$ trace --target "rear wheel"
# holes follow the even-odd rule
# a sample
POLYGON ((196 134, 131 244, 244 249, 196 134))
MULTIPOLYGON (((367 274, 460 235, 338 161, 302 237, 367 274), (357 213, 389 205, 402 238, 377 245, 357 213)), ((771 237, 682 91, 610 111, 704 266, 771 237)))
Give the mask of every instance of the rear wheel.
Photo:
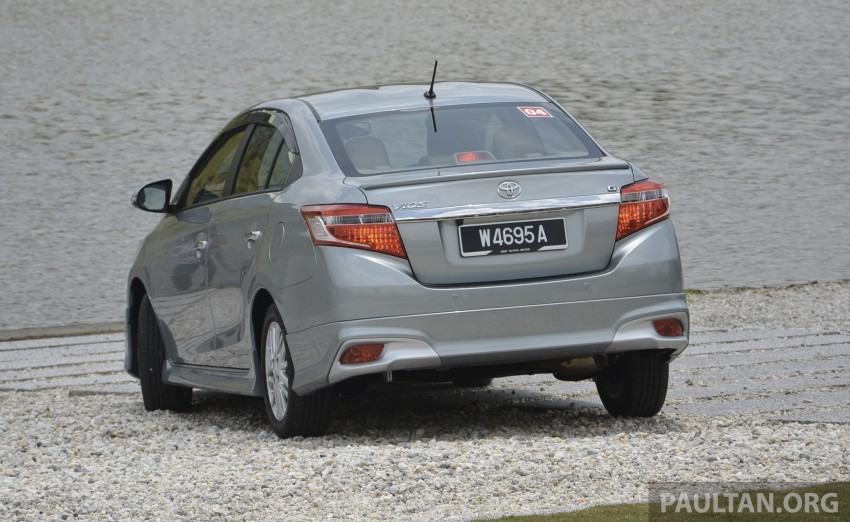
POLYGON ((147 295, 145 295, 140 304, 137 327, 137 358, 140 381, 144 406, 147 411, 161 410, 186 411, 191 407, 192 389, 187 387, 169 385, 163 381, 162 373, 166 358, 164 344, 156 317, 147 295))
POLYGON ((285 331, 277 308, 271 304, 266 314, 263 326, 260 351, 262 359, 261 379, 265 393, 264 397, 267 415, 274 431, 281 439, 296 436, 317 436, 325 433, 329 422, 332 390, 327 388, 305 396, 298 395, 292 388, 294 370, 285 340, 285 331))
POLYGON ((605 408, 613 417, 650 417, 656 415, 661 409, 665 401, 668 387, 669 363, 656 352, 628 352, 619 356, 610 369, 596 379, 597 390, 605 408))

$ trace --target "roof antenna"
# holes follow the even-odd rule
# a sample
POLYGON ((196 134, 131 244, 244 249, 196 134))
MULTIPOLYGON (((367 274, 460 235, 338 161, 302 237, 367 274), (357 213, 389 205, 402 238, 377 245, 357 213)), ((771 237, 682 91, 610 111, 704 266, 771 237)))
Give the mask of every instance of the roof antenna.
POLYGON ((436 98, 436 94, 434 92, 434 84, 437 67, 438 61, 435 60, 434 68, 431 82, 430 86, 429 91, 425 92, 424 95, 427 99, 432 99, 436 98))

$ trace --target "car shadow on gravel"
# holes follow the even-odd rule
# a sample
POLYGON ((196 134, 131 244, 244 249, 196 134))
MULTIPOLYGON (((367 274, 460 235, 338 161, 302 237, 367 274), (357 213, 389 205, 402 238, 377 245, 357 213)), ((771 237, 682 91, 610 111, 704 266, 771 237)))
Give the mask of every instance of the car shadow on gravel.
MULTIPOLYGON (((579 438, 621 433, 665 433, 685 431, 675 416, 662 414, 649 419, 613 418, 596 402, 586 397, 571 397, 539 391, 532 387, 500 388, 460 388, 447 384, 392 384, 338 390, 334 403, 327 436, 349 443, 395 443, 422 440, 466 440, 480 438, 508 438, 518 436, 556 436, 564 438, 579 438)), ((271 433, 262 399, 227 395, 210 392, 198 392, 192 409, 194 420, 200 424, 214 424, 232 429, 265 430, 271 433)))
POLYGON ((665 433, 678 430, 678 421, 664 416, 647 419, 617 419, 610 416, 599 403, 584 397, 570 397, 538 391, 532 387, 504 388, 458 388, 448 384, 375 386, 349 393, 342 392, 336 402, 329 433, 345 437, 379 437, 390 442, 418 440, 456 440, 474 438, 543 435, 566 437, 579 437, 634 432, 665 433))
POLYGON ((181 417, 189 417, 200 426, 207 427, 217 427, 235 429, 243 429, 248 431, 261 430, 268 430, 271 434, 271 429, 268 424, 263 398, 227 394, 219 392, 203 390, 194 390, 193 401, 190 411, 181 414, 181 417))

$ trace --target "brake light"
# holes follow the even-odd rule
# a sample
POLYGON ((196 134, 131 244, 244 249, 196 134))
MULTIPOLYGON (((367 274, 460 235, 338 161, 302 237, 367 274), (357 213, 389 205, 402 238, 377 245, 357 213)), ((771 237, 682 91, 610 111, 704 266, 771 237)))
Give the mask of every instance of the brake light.
POLYGON ((471 151, 469 152, 460 152, 455 154, 455 160, 457 164, 467 163, 481 161, 494 161, 495 157, 491 153, 487 151, 471 151))
POLYGON ((346 246, 379 252, 403 258, 408 258, 396 224, 389 209, 385 207, 366 205, 337 204, 339 205, 315 205, 302 207, 301 212, 307 222, 314 244, 319 245, 346 246))
POLYGON ((632 234, 653 224, 667 219, 670 214, 670 206, 667 192, 663 184, 650 180, 644 180, 622 188, 621 193, 621 202, 619 210, 619 217, 616 240, 620 240, 632 234))

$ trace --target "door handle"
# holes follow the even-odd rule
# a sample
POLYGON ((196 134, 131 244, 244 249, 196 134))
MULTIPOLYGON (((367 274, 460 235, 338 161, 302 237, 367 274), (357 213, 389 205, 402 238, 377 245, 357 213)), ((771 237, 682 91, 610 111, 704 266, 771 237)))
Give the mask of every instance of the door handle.
POLYGON ((203 251, 207 248, 208 244, 208 241, 204 239, 199 239, 196 243, 195 251, 196 255, 196 256, 199 260, 203 255, 203 251))
POLYGON ((258 240, 262 237, 262 232, 258 230, 252 230, 245 233, 244 238, 245 241, 249 250, 253 247, 254 242, 258 240))

